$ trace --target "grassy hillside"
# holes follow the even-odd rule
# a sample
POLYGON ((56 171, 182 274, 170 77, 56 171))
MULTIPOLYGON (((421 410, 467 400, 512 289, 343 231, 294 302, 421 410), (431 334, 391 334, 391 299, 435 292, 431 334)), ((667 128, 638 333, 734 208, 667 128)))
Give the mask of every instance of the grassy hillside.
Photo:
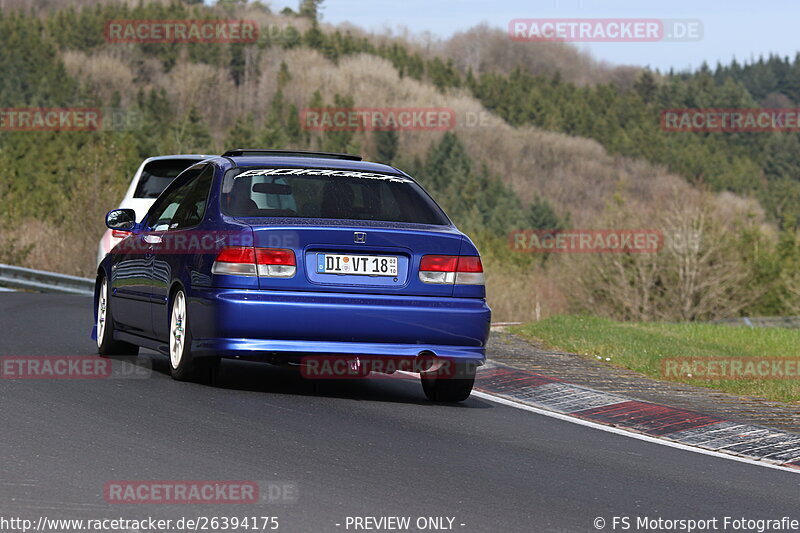
MULTIPOLYGON (((728 175, 758 167, 743 155, 724 167, 724 176, 712 184, 668 166, 674 145, 655 145, 656 153, 640 150, 639 130, 626 141, 620 110, 640 96, 643 72, 634 68, 610 68, 564 44, 509 42, 501 31, 479 26, 439 43, 406 36, 371 35, 356 28, 326 26, 307 16, 274 13, 262 5, 225 1, 214 7, 176 2, 86 3, 82 9, 63 9, 58 2, 41 1, 24 7, 8 0, 0 19, 0 70, 15 73, 0 82, 1 105, 109 106, 136 116, 136 125, 116 132, 0 132, 0 244, 0 260, 82 275, 93 274, 93 257, 104 212, 116 205, 141 157, 163 153, 190 152, 218 153, 235 145, 351 151, 410 170, 435 195, 458 225, 478 242, 486 259, 490 298, 497 320, 526 320, 569 310, 588 310, 620 318, 674 317, 696 319, 741 312, 781 313, 796 305, 794 266, 798 254, 793 231, 779 234, 773 212, 763 210, 756 194, 724 184, 728 175), (530 256, 508 250, 507 233, 514 228, 566 228, 641 227, 663 229, 670 246, 654 257, 530 256), (256 44, 111 44, 102 39, 104 23, 112 19, 232 18, 255 20, 264 31, 256 44), (452 131, 320 132, 303 130, 298 117, 301 109, 324 106, 349 107, 452 107, 458 123, 452 131), (698 248, 675 246, 698 233, 702 237, 698 248), (584 96, 595 105, 573 107, 584 96), (681 283, 688 275, 697 283, 681 283)), ((724 158, 728 144, 710 139, 693 155, 703 159, 712 151, 724 158)), ((643 104, 636 111, 644 116, 653 109, 643 104)))

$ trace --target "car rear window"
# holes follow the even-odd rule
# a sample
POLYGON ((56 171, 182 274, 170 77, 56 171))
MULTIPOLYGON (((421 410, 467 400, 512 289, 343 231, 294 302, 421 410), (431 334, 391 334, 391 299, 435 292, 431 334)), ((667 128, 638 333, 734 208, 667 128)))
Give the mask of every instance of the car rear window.
POLYGON ((157 198, 172 181, 182 172, 190 166, 198 162, 200 159, 168 159, 152 161, 146 164, 142 172, 134 193, 134 198, 157 198))
POLYGON ((449 225, 447 217, 429 196, 413 181, 402 176, 345 170, 327 169, 260 168, 256 169, 235 169, 228 172, 223 183, 221 205, 223 213, 237 217, 315 218, 386 221, 439 225, 449 225))

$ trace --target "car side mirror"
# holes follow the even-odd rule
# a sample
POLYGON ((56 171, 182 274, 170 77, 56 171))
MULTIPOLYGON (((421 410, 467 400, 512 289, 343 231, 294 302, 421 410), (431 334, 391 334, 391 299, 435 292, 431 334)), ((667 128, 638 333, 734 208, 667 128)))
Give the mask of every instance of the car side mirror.
POLYGON ((136 214, 134 210, 129 208, 125 209, 115 209, 108 212, 105 221, 107 227, 113 230, 119 230, 130 231, 134 229, 136 225, 136 214))

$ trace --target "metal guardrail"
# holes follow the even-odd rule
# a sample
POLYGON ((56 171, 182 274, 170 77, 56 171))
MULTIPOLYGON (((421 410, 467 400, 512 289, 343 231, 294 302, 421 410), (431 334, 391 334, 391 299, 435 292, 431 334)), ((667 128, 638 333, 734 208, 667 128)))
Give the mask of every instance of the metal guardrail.
POLYGON ((51 292, 93 296, 95 281, 91 279, 44 271, 3 264, 0 264, 0 287, 6 287, 43 292, 51 292))

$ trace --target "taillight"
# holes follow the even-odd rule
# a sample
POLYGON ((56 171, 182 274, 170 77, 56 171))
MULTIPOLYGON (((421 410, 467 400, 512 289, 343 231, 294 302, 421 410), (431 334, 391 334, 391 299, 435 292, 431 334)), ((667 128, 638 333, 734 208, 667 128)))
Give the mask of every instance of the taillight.
POLYGON ((212 268, 213 274, 219 274, 270 277, 293 277, 296 272, 296 264, 294 252, 288 249, 256 248, 248 247, 226 247, 219 252, 212 268))
POLYGON ((259 276, 268 277, 293 277, 296 272, 296 264, 294 251, 289 249, 259 248, 255 248, 257 268, 259 276))
POLYGON ((427 255, 422 257, 420 265, 420 271, 441 272, 455 272, 458 260, 458 256, 449 256, 427 255))
POLYGON ((485 284, 485 279, 483 271, 481 259, 477 256, 460 256, 458 261, 455 284, 468 285, 481 285, 485 284))
POLYGON ((423 283, 444 284, 453 284, 478 285, 484 284, 484 275, 480 256, 461 256, 427 255, 422 257, 420 264, 419 278, 423 283))
POLYGON ((130 231, 118 230, 111 230, 111 233, 112 237, 117 238, 123 239, 129 236, 131 233, 130 231))
POLYGON ((255 250, 251 247, 226 247, 219 252, 215 261, 212 267, 212 273, 217 274, 252 276, 258 275, 255 262, 255 250))

